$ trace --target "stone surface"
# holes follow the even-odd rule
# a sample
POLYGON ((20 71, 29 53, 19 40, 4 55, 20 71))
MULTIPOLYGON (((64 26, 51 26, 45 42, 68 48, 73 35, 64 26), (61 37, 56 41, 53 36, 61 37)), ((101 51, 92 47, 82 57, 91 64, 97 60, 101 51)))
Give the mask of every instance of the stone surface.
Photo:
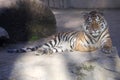
MULTIPOLYGON (((102 53, 98 50, 99 51, 90 52, 86 53, 74 51, 75 52, 68 52, 60 53, 49 55, 44 55, 38 56, 34 55, 34 52, 24 53, 20 54, 15 53, 9 54, 11 53, 6 53, 3 49, 0 53, 0 80, 119 80, 120 78, 120 59, 118 56, 117 50, 114 47, 113 49, 113 53, 111 54, 106 54, 102 53)), ((14 45, 14 47, 18 46, 19 45, 14 45)))

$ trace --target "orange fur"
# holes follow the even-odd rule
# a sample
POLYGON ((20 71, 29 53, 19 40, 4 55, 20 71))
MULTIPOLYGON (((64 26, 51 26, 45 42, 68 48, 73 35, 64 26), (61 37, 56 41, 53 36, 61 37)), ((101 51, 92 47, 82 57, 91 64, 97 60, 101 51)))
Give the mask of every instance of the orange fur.
POLYGON ((75 43, 75 47, 74 50, 84 52, 93 51, 97 49, 93 46, 94 47, 90 47, 92 46, 86 47, 81 44, 81 42, 85 43, 86 42, 85 35, 87 37, 84 32, 79 32, 78 37, 77 35, 77 39, 75 43))

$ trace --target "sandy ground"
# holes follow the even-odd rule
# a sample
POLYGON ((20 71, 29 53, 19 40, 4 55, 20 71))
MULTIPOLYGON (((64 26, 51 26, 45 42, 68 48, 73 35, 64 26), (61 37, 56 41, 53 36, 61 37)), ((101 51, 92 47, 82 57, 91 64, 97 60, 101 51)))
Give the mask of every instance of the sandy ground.
MULTIPOLYGON (((47 55, 37 56, 34 55, 34 52, 19 54, 10 54, 6 53, 6 49, 9 48, 16 48, 25 47, 33 45, 40 44, 44 41, 49 40, 48 39, 37 41, 33 43, 26 43, 11 45, 9 47, 0 49, 0 80, 75 80, 75 76, 74 74, 70 74, 69 65, 68 63, 72 62, 72 66, 73 65, 77 63, 83 62, 94 57, 98 58, 94 54, 93 52, 92 55, 86 54, 79 54, 79 52, 74 52, 68 53, 70 52, 64 52, 66 53, 62 55, 60 54, 47 55), (74 77, 71 77, 72 76, 74 77)), ((53 10, 54 13, 57 21, 58 31, 59 32, 63 32, 71 30, 80 30, 83 22, 83 17, 80 15, 83 15, 86 10, 53 10)), ((113 45, 117 47, 118 51, 120 51, 119 49, 120 45, 119 43, 120 39, 118 36, 120 31, 119 30, 120 27, 119 26, 120 19, 119 14, 120 14, 120 10, 105 10, 103 11, 108 22, 109 28, 110 26, 110 31, 113 42, 113 45)), ((104 62, 104 65, 107 61, 107 58, 104 62)), ((117 75, 120 74, 119 72, 117 75)), ((118 79, 115 80, 119 80, 120 78, 118 79)), ((104 60, 106 58, 105 56, 104 60)), ((107 75, 109 73, 108 71, 107 75)), ((115 79, 110 79, 113 80, 115 79)), ((120 70, 119 68, 118 70, 120 70)), ((103 78, 102 80, 104 80, 103 78)), ((107 80, 106 78, 105 80, 107 80)), ((108 80, 110 80, 109 78, 108 80)))

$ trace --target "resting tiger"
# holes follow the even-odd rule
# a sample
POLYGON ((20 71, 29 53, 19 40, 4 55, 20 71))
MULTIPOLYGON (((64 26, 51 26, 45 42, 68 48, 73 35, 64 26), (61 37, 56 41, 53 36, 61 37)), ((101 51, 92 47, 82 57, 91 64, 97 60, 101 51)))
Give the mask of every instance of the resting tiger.
POLYGON ((70 51, 74 51, 87 52, 94 51, 98 49, 102 49, 103 52, 107 53, 111 53, 112 49, 112 43, 109 32, 108 28, 107 23, 104 17, 100 12, 96 11, 92 11, 84 15, 84 23, 82 27, 82 31, 77 31, 61 33, 56 34, 54 39, 50 40, 49 42, 44 44, 41 46, 36 46, 32 48, 27 48, 15 49, 11 49, 7 51, 10 52, 22 52, 35 51, 35 50, 37 51, 36 54, 42 54, 51 53, 62 52, 67 50, 70 51))

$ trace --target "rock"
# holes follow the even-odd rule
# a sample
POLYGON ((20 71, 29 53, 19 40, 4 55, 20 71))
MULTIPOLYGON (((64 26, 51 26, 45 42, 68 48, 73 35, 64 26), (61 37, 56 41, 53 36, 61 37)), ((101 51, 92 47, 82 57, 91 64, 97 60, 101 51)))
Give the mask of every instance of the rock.
POLYGON ((84 53, 80 55, 82 57, 78 57, 82 59, 80 59, 76 60, 78 59, 74 59, 72 60, 77 62, 69 62, 70 66, 69 65, 70 69, 69 69, 71 73, 72 71, 72 74, 76 79, 73 80, 118 80, 120 79, 119 74, 120 76, 120 59, 118 55, 117 51, 115 47, 113 47, 113 53, 111 54, 106 54, 99 51, 99 50, 97 51, 85 54, 84 53))
POLYGON ((0 25, 8 31, 11 41, 15 42, 24 41, 32 41, 37 40, 41 38, 49 36, 55 33, 56 31, 56 20, 54 15, 50 9, 51 8, 49 8, 40 1, 38 0, 0 0, 1 4, 0 2, 0 25))
POLYGON ((4 44, 8 44, 9 37, 8 33, 4 28, 0 27, 0 47, 6 45, 4 44))
POLYGON ((105 54, 100 52, 99 50, 97 51, 85 53, 77 52, 76 51, 72 52, 65 52, 62 54, 43 55, 39 56, 33 56, 30 53, 21 55, 16 61, 13 68, 11 73, 10 80, 12 79, 19 80, 119 80, 120 78, 120 60, 118 56, 117 51, 114 47, 113 49, 113 53, 111 54, 105 54))

